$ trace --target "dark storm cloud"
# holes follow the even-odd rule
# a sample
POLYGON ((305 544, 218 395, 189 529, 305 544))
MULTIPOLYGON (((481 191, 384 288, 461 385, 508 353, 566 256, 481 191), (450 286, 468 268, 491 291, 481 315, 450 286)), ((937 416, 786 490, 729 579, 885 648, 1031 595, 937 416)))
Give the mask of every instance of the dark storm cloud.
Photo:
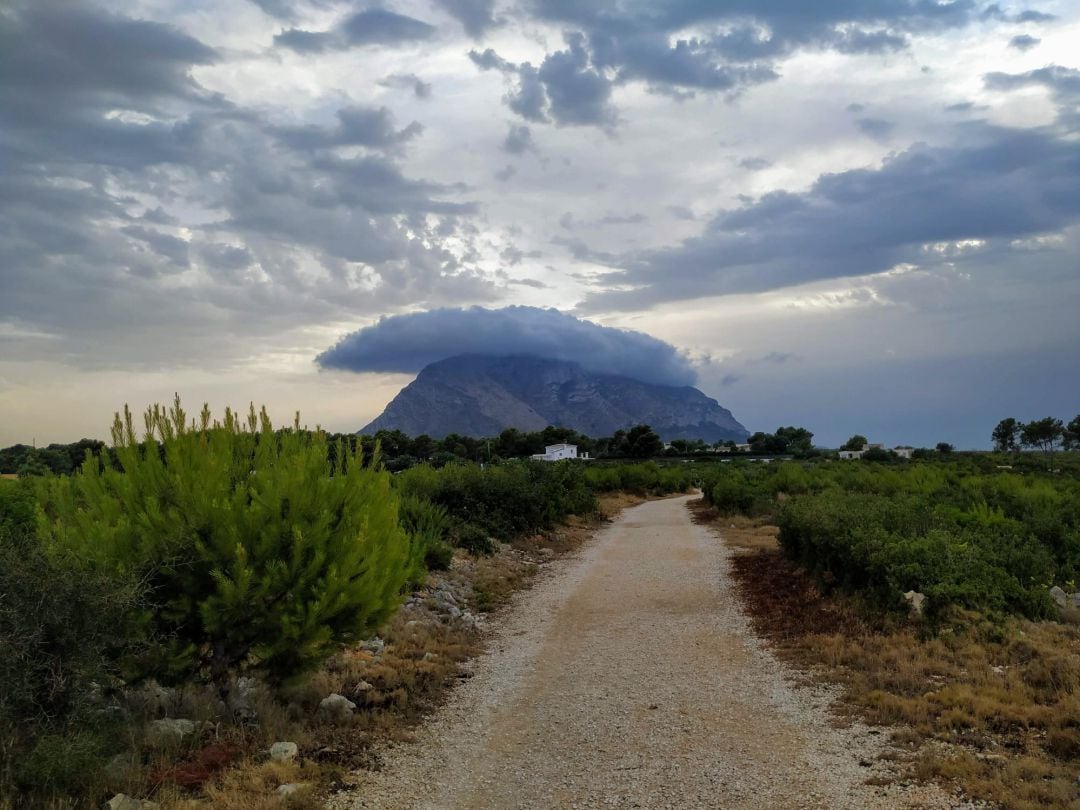
POLYGON ((539 122, 549 116, 558 123, 610 127, 618 117, 610 103, 611 87, 625 82, 644 81, 653 91, 681 98, 696 90, 732 94, 778 78, 775 64, 799 49, 831 50, 847 54, 887 53, 907 48, 911 36, 958 28, 983 18, 1037 21, 1047 15, 1029 11, 1011 18, 995 6, 987 9, 973 0, 930 3, 922 0, 887 0, 840 3, 809 3, 793 0, 764 4, 751 0, 680 0, 664 3, 627 3, 616 0, 535 0, 527 7, 538 19, 562 26, 569 49, 548 54, 538 68, 529 63, 513 65, 486 51, 493 59, 475 61, 484 69, 497 68, 518 79, 517 88, 506 96, 508 105, 523 116, 539 122))
MULTIPOLYGON (((574 254, 618 269, 602 278, 607 289, 588 298, 588 308, 636 307, 659 301, 717 294, 768 290, 820 279, 860 275, 888 270, 899 263, 932 260, 922 246, 964 240, 986 240, 989 249, 1008 250, 1009 240, 1053 232, 1080 221, 1080 152, 1070 138, 1048 130, 1011 130, 974 122, 961 128, 957 139, 965 145, 945 148, 916 145, 887 159, 882 168, 853 170, 821 176, 805 193, 772 192, 742 207, 716 214, 703 233, 674 247, 609 258, 578 245, 574 254)), ((1071 86, 1071 76, 1052 72, 1043 75, 988 79, 993 84, 1035 81, 1071 86)))
POLYGON ((494 0, 437 0, 438 5, 461 23, 466 33, 475 39, 479 39, 491 28, 499 24, 494 15, 494 0))
POLYGON ((180 268, 186 268, 190 265, 188 253, 189 249, 188 243, 184 240, 159 231, 136 225, 131 225, 121 228, 121 232, 143 243, 157 254, 166 258, 174 265, 180 268))
POLYGON ((520 155, 535 149, 530 128, 524 125, 515 125, 511 124, 502 145, 503 150, 511 154, 520 155))
POLYGON ((88 347, 112 342, 108 363, 132 356, 199 360, 190 347, 214 333, 206 327, 233 313, 251 330, 274 331, 307 317, 330 318, 343 307, 354 313, 423 302, 435 306, 460 299, 493 300, 493 284, 461 259, 475 238, 465 222, 476 206, 460 199, 465 187, 409 178, 396 160, 400 147, 421 130, 417 123, 398 128, 387 109, 353 106, 341 109, 333 126, 279 126, 206 90, 192 78, 192 68, 221 61, 221 54, 171 25, 132 19, 81 4, 41 2, 14 5, 0 12, 0 101, 6 112, 0 120, 0 319, 38 323, 39 329, 60 335, 70 356, 84 356, 88 347), (142 323, 162 340, 124 341, 124 334, 142 323), (345 158, 332 153, 337 147, 359 147, 374 152, 345 158), (179 288, 167 277, 190 268, 197 271, 179 288), (191 209, 206 211, 193 222, 183 220, 191 209), (450 238, 463 248, 455 255, 444 246, 450 238))
POLYGON ((430 99, 432 94, 432 85, 414 74, 392 74, 379 82, 380 86, 391 87, 395 87, 411 89, 415 97, 419 99, 430 99))
POLYGON ((984 75, 984 83, 988 90, 1008 91, 1031 86, 1040 86, 1046 88, 1057 105, 1057 117, 1060 124, 1074 131, 1080 128, 1080 70, 1056 65, 1049 66, 1018 74, 1010 74, 999 72, 984 75))
POLYGON ((296 149, 311 149, 350 145, 357 145, 384 150, 399 147, 422 132, 423 127, 416 121, 401 129, 396 129, 393 115, 387 107, 376 108, 355 105, 341 109, 336 113, 337 125, 332 127, 309 125, 294 127, 278 127, 273 130, 283 142, 296 149))
POLYGON ((611 104, 612 82, 603 75, 591 61, 582 34, 567 34, 567 49, 549 54, 538 68, 528 62, 515 64, 501 57, 491 48, 483 52, 471 51, 469 57, 481 70, 497 70, 516 79, 516 88, 510 91, 505 99, 509 108, 528 120, 539 122, 551 120, 560 125, 592 125, 607 127, 613 126, 617 119, 616 111, 611 104))
POLYGON ((1066 112, 1068 107, 1080 102, 1080 70, 1055 65, 1045 67, 1019 74, 1011 74, 1000 72, 986 74, 984 82, 988 89, 1007 91, 1028 86, 1043 86, 1050 90, 1062 106, 1059 112, 1066 112))
POLYGON ((291 28, 275 36, 275 44, 303 53, 308 53, 375 45, 392 46, 431 39, 436 33, 436 27, 422 21, 381 8, 371 8, 351 14, 329 31, 313 31, 291 28))
POLYGON ((749 171, 757 171, 766 169, 771 167, 773 163, 765 158, 757 157, 748 157, 738 161, 738 166, 749 171))
POLYGON ((595 372, 629 376, 647 382, 670 385, 692 385, 696 379, 696 369, 676 347, 641 332, 602 326, 553 309, 516 306, 499 309, 472 308, 444 309, 386 317, 341 339, 336 345, 319 355, 315 361, 324 368, 364 372, 386 372, 415 373, 432 362, 463 354, 510 356, 523 355, 574 361, 595 372))
POLYGON ((1023 34, 1012 37, 1009 42, 1009 46, 1017 50, 1025 52, 1034 48, 1041 43, 1041 39, 1032 36, 1027 34, 1023 34))
POLYGON ((887 141, 895 127, 894 123, 883 119, 867 117, 856 120, 856 124, 861 131, 868 136, 876 140, 887 141))
POLYGON ((587 124, 603 126, 609 126, 615 122, 615 112, 610 103, 611 84, 590 62, 590 58, 581 35, 572 34, 567 37, 568 49, 549 54, 539 68, 538 75, 546 90, 551 115, 557 123, 576 125, 587 124))
POLYGON ((547 113, 549 102, 546 89, 537 69, 529 62, 514 64, 499 56, 494 50, 489 48, 483 52, 469 51, 469 58, 482 70, 497 70, 508 76, 516 77, 517 81, 516 88, 508 92, 504 99, 510 109, 524 118, 534 122, 545 122, 549 120, 547 113))

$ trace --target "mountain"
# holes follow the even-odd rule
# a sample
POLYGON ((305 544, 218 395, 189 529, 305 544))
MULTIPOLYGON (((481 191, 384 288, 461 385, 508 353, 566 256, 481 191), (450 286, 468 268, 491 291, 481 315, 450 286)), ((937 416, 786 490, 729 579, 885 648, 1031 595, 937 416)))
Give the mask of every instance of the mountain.
POLYGON ((398 429, 411 436, 426 434, 438 439, 451 433, 474 436, 493 436, 510 427, 533 432, 552 425, 569 428, 593 437, 607 436, 638 424, 649 424, 664 439, 745 440, 749 433, 724 407, 695 388, 649 384, 627 377, 590 372, 573 362, 532 357, 501 357, 462 355, 430 364, 392 400, 381 415, 360 431, 369 435, 381 429, 398 429))

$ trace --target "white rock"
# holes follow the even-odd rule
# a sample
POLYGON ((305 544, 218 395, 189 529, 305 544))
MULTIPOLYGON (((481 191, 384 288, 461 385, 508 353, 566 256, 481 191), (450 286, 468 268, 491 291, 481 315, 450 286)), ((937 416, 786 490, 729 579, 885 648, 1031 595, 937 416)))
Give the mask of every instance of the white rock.
POLYGON ((148 731, 148 741, 153 745, 164 746, 178 743, 195 732, 195 725, 193 721, 185 719, 166 718, 153 721, 150 725, 148 731))
POLYGON ((373 653, 374 655, 378 655, 382 653, 385 647, 385 641, 377 635, 376 637, 365 642, 361 645, 361 649, 373 653))
POLYGON ((298 747, 295 742, 285 741, 280 741, 275 743, 269 748, 269 753, 271 760, 279 762, 289 762, 295 760, 298 755, 298 747))
POLYGON ((922 616, 925 599, 925 594, 912 590, 907 592, 903 595, 912 613, 918 616, 922 616))
POLYGON ((286 797, 290 796, 309 787, 308 783, 286 783, 288 784, 283 784, 278 787, 276 793, 281 796, 286 797))
POLYGON ((151 801, 137 799, 122 793, 115 796, 106 803, 107 810, 155 810, 160 806, 156 803, 151 801))
POLYGON ((1068 602, 1068 597, 1064 590, 1058 586, 1053 586, 1049 592, 1050 596, 1057 605, 1062 608, 1066 607, 1068 602))
POLYGON ((334 693, 320 701, 319 714, 333 722, 343 722, 349 719, 356 708, 356 704, 339 694, 334 693))

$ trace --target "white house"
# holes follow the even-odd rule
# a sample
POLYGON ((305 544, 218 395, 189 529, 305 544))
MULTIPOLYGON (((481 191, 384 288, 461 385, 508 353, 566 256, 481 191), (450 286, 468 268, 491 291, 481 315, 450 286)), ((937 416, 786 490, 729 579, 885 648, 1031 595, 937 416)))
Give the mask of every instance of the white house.
MULTIPOLYGON (((879 443, 873 444, 864 444, 860 450, 839 450, 839 456, 841 460, 853 460, 862 458, 865 453, 870 449, 885 450, 884 445, 879 443)), ((898 446, 893 451, 899 458, 912 459, 913 448, 904 446, 898 446)))
POLYGON ((564 443, 546 446, 544 454, 533 454, 530 459, 542 461, 555 461, 567 459, 589 459, 588 453, 579 454, 577 445, 564 443))
POLYGON ((913 459, 913 448, 909 446, 896 446, 893 451, 899 458, 908 459, 913 459))
POLYGON ((851 460, 860 459, 869 449, 884 449, 883 444, 878 443, 876 444, 864 444, 860 450, 839 450, 839 457, 843 460, 851 460))

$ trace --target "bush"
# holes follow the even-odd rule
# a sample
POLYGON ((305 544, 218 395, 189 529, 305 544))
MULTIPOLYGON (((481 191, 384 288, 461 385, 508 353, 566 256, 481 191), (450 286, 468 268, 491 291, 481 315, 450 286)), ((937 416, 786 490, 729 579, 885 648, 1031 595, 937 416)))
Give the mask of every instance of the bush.
POLYGON ((570 514, 586 514, 596 509, 595 497, 587 485, 583 468, 579 464, 511 461, 482 467, 474 464, 451 464, 437 470, 425 465, 417 466, 397 476, 397 487, 403 495, 427 500, 442 508, 458 528, 454 530, 457 544, 467 548, 492 550, 489 537, 507 541, 521 535, 549 529, 570 514), (483 542, 474 528, 484 534, 483 542))
POLYGON ((47 548, 75 552, 103 575, 128 575, 147 584, 152 607, 142 618, 148 633, 162 642, 158 654, 134 661, 140 671, 170 682, 204 674, 223 685, 236 670, 255 667, 278 680, 298 674, 319 662, 343 642, 375 630, 395 609, 407 577, 415 570, 416 549, 398 523, 398 498, 390 483, 390 475, 365 462, 360 450, 339 445, 330 464, 325 434, 294 429, 275 432, 264 410, 259 416, 252 407, 245 425, 228 409, 223 424, 213 423, 205 407, 198 423, 188 421, 178 399, 168 410, 156 406, 146 412, 146 440, 137 442, 130 412, 116 418, 112 434, 118 463, 87 464, 73 478, 47 480, 43 486, 45 515, 40 524, 47 548))
POLYGON ((471 523, 463 523, 454 530, 454 541, 456 546, 472 553, 486 555, 495 552, 495 545, 488 533, 480 527, 471 523))
POLYGON ((32 797, 84 786, 109 750, 110 727, 102 711, 108 692, 120 683, 118 660, 138 649, 132 619, 139 605, 139 589, 123 579, 88 570, 68 557, 49 558, 32 532, 0 525, 0 670, 0 786, 0 795, 18 794, 24 806, 30 806, 32 797))
POLYGON ((644 463, 590 466, 585 470, 584 479, 591 490, 599 492, 625 491, 640 495, 662 495, 689 490, 695 483, 694 476, 687 465, 671 466, 662 466, 653 461, 644 463))
POLYGON ((434 570, 445 570, 449 567, 454 551, 447 541, 451 530, 452 522, 445 509, 435 504, 412 495, 402 497, 400 514, 402 527, 412 538, 418 550, 417 558, 423 565, 413 572, 412 581, 417 582, 422 579, 425 569, 434 570))

